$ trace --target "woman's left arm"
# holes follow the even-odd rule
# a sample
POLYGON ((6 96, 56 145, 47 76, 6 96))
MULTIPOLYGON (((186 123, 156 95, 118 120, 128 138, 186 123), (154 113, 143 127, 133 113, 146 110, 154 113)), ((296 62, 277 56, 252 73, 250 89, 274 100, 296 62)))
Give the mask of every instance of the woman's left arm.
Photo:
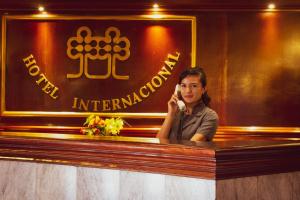
POLYGON ((189 140, 194 141, 206 141, 206 137, 201 133, 197 133, 189 140))
POLYGON ((190 140, 193 141, 211 141, 213 138, 216 132, 218 125, 218 116, 216 112, 211 110, 210 112, 209 112, 205 115, 201 124, 196 131, 196 132, 190 140))

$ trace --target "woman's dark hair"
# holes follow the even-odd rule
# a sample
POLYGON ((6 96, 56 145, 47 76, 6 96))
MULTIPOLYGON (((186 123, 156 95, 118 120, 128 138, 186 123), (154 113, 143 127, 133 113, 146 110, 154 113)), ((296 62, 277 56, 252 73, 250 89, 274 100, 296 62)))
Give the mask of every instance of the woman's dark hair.
MULTIPOLYGON (((206 87, 207 83, 206 75, 203 69, 199 67, 195 67, 193 68, 189 68, 185 70, 180 74, 179 79, 179 84, 181 84, 182 80, 188 76, 193 75, 195 75, 199 76, 200 80, 200 84, 201 83, 203 88, 206 87)), ((201 98, 204 103, 206 106, 210 106, 210 104, 211 98, 208 96, 207 91, 205 91, 202 96, 201 98)))

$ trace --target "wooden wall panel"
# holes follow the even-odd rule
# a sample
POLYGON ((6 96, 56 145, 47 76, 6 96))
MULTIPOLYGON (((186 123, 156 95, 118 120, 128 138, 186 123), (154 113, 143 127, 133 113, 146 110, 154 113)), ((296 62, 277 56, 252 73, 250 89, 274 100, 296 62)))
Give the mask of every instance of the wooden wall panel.
POLYGON ((300 36, 300 27, 298 22, 300 18, 300 13, 296 12, 292 12, 280 13, 233 13, 228 16, 228 44, 228 72, 227 74, 228 94, 226 103, 227 125, 244 125, 249 126, 253 125, 272 126, 300 126, 299 122, 300 114, 299 110, 300 106, 300 56, 299 52, 300 36))
MULTIPOLYGON (((224 9, 214 10, 212 8, 220 8, 223 4, 219 2, 215 3, 202 4, 193 2, 182 7, 180 2, 175 3, 168 14, 168 9, 164 10, 166 14, 192 15, 197 17, 197 52, 196 61, 197 65, 204 67, 208 76, 208 91, 212 99, 212 106, 219 114, 221 126, 252 126, 275 127, 299 127, 300 108, 300 70, 299 66, 300 62, 299 48, 300 40, 300 27, 298 22, 300 18, 300 12, 292 9, 300 5, 289 1, 283 1, 278 6, 282 5, 289 10, 279 10, 275 12, 264 12, 261 8, 266 4, 257 1, 249 6, 249 10, 243 8, 248 6, 240 1, 232 1, 224 6, 224 9)), ((69 118, 65 119, 52 117, 28 118, 24 119, 16 118, 5 118, 1 117, 2 124, 14 124, 61 125, 80 125, 84 118, 69 118)), ((163 119, 128 119, 129 123, 136 125, 160 125, 163 119)), ((120 10, 120 14, 142 14, 146 10, 140 10, 136 8, 131 10, 127 6, 120 10)), ((96 9, 90 12, 96 15, 111 13, 116 15, 117 11, 111 7, 101 12, 96 9)), ((78 3, 74 3, 73 9, 65 12, 66 13, 79 14, 78 3)), ((53 12, 64 13, 65 9, 56 9, 62 5, 57 3, 53 7, 53 12)), ((160 101, 161 106, 166 108, 166 102, 160 101)), ((13 11, 23 13, 21 8, 13 11)), ((27 12, 33 12, 27 9, 27 12)))
POLYGON ((4 115, 21 115, 25 112, 51 112, 89 112, 112 113, 116 112, 133 113, 158 113, 165 112, 166 108, 165 104, 173 92, 169 87, 174 88, 178 80, 178 75, 183 69, 192 66, 195 51, 192 46, 192 38, 195 34, 194 17, 174 16, 161 20, 157 20, 142 16, 88 16, 82 20, 81 16, 68 16, 64 15, 47 17, 11 15, 4 18, 5 24, 4 31, 5 37, 3 49, 4 54, 3 71, 5 70, 2 86, 5 90, 2 94, 3 107, 4 115))
POLYGON ((300 18, 300 12, 278 12, 274 13, 256 12, 214 12, 212 13, 204 13, 197 16, 198 24, 198 58, 197 62, 206 69, 208 76, 208 90, 213 100, 212 107, 219 113, 221 125, 236 126, 300 126, 299 122, 300 114, 299 110, 300 104, 300 56, 298 48, 300 41, 300 28, 297 22, 300 18))

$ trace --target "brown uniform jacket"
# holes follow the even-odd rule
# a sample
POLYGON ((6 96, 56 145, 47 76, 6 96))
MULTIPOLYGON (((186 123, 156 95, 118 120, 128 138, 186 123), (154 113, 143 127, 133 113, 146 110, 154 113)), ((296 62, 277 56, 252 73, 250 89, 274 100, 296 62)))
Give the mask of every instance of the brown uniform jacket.
POLYGON ((207 141, 211 141, 213 138, 216 132, 218 125, 218 117, 217 113, 208 107, 201 101, 201 102, 194 107, 191 115, 187 115, 182 112, 178 112, 176 115, 171 128, 169 135, 169 139, 189 140, 195 135, 193 134, 199 133, 203 134, 206 138, 207 141))

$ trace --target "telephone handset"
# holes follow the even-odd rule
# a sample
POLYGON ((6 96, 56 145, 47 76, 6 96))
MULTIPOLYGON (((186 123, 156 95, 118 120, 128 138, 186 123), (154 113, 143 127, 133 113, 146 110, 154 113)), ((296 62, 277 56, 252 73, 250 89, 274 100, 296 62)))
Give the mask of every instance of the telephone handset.
MULTIPOLYGON (((177 103, 179 110, 184 111, 185 111, 186 107, 183 101, 181 100, 178 100, 177 103)), ((178 97, 180 99, 181 97, 180 89, 180 85, 178 83, 175 88, 175 93, 178 97)))

